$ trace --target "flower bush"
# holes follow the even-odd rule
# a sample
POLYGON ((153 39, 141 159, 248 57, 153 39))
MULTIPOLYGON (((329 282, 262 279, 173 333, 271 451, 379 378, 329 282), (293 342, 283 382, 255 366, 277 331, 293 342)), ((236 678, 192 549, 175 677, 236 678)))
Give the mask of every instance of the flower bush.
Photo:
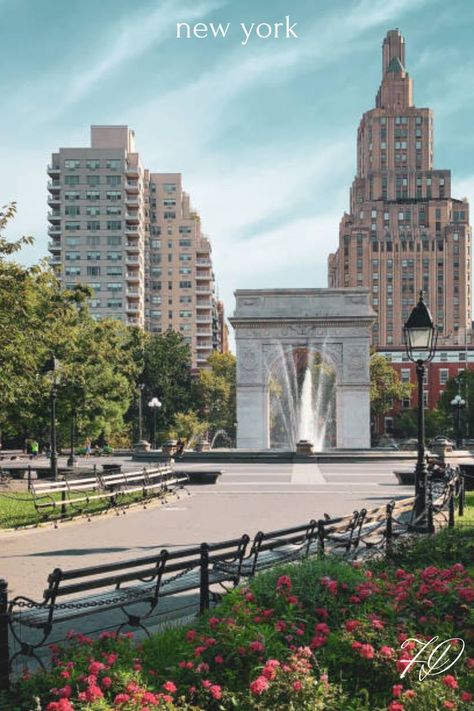
MULTIPOLYGON (((474 665, 472 615, 474 592, 473 569, 451 559, 453 550, 446 548, 445 565, 412 566, 413 557, 400 558, 362 566, 328 558, 284 566, 256 577, 249 585, 228 593, 220 605, 190 628, 173 628, 137 645, 130 635, 102 634, 96 642, 82 634, 71 634, 66 645, 52 648, 53 662, 51 670, 22 678, 16 683, 8 711, 39 708, 43 711, 108 711, 154 711, 158 709, 186 711, 221 710, 263 711, 269 709, 344 711, 425 711, 474 708, 474 665), (446 658, 459 660, 443 672, 443 664, 433 671, 442 672, 419 679, 421 665, 415 657, 423 644, 435 637, 449 641, 446 658)), ((437 642, 419 657, 427 659, 437 642)))

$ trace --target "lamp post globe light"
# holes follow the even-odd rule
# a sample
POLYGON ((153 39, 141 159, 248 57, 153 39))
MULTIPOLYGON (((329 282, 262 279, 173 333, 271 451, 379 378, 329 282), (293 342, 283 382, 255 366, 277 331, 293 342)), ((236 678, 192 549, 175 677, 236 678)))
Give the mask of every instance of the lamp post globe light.
POLYGON ((162 405, 161 401, 157 397, 153 397, 148 403, 148 407, 152 410, 153 414, 153 431, 152 444, 152 448, 156 450, 156 419, 157 411, 162 405))
POLYGON ((458 394, 452 399, 450 404, 453 409, 453 413, 456 413, 456 445, 457 449, 460 449, 462 445, 461 426, 461 411, 466 407, 466 401, 458 394))
POLYGON ((414 520, 421 523, 426 510, 426 492, 427 472, 425 464, 424 384, 425 372, 425 365, 432 360, 435 354, 438 334, 429 310, 423 300, 423 292, 420 290, 419 299, 405 324, 403 330, 406 350, 409 360, 416 364, 416 370, 418 389, 418 430, 417 461, 415 471, 415 493, 414 520))

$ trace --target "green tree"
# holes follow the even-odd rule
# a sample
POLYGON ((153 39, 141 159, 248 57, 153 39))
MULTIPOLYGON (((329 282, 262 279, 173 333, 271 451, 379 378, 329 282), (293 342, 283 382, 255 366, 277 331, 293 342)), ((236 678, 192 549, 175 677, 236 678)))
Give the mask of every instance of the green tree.
POLYGON ((385 357, 375 353, 370 357, 370 391, 371 413, 372 417, 383 414, 389 411, 393 405, 393 401, 409 398, 411 391, 411 385, 408 383, 402 383, 398 374, 387 361, 385 357))
POLYGON ((151 432, 152 415, 147 407, 147 402, 154 396, 158 397, 162 404, 157 414, 157 427, 158 431, 168 430, 174 423, 175 414, 179 412, 187 412, 192 408, 193 400, 193 381, 191 351, 183 336, 175 331, 169 330, 165 333, 147 338, 144 347, 144 370, 142 376, 142 381, 145 386, 144 395, 144 412, 151 432))
POLYGON ((197 439, 207 434, 210 425, 206 422, 201 420, 195 411, 192 410, 185 413, 176 413, 174 420, 174 424, 168 432, 168 438, 177 439, 185 440, 188 444, 197 439))
POLYGON ((209 434, 211 439, 218 430, 223 430, 231 441, 235 441, 236 401, 236 360, 234 355, 230 353, 223 354, 216 351, 208 358, 209 368, 200 371, 195 390, 195 396, 198 407, 198 412, 201 420, 209 423, 209 434))
POLYGON ((450 403, 456 395, 460 394, 467 404, 461 412, 461 437, 472 437, 474 432, 474 372, 469 370, 464 370, 455 377, 448 380, 444 391, 439 400, 438 407, 443 414, 446 428, 444 433, 455 435, 457 424, 457 418, 450 403))

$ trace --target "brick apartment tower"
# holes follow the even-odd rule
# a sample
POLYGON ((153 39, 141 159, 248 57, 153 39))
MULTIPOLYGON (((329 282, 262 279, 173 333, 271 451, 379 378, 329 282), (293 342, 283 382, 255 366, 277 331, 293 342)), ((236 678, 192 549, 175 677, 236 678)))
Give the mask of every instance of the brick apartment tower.
POLYGON ((155 334, 171 329, 181 332, 191 347, 194 367, 203 367, 212 351, 222 349, 220 320, 224 318, 216 298, 210 240, 202 234, 199 215, 191 209, 189 197, 182 189, 181 174, 152 173, 143 166, 134 144, 134 132, 125 126, 91 126, 91 147, 83 148, 62 148, 54 154, 49 168, 49 226, 51 262, 65 287, 86 283, 95 291, 89 305, 94 318, 114 317, 130 325, 138 325, 155 334))
POLYGON ((365 287, 371 290, 373 307, 378 313, 378 319, 373 328, 373 344, 379 348, 403 344, 402 328, 422 289, 440 332, 439 344, 452 345, 470 343, 471 325, 471 237, 468 202, 451 198, 451 171, 433 168, 433 119, 431 109, 415 107, 413 100, 413 82, 405 68, 405 41, 396 28, 388 32, 383 42, 382 61, 382 82, 376 98, 376 107, 363 115, 358 131, 357 146, 357 173, 350 192, 350 214, 345 213, 340 224, 338 252, 329 255, 328 266, 329 287, 365 287))

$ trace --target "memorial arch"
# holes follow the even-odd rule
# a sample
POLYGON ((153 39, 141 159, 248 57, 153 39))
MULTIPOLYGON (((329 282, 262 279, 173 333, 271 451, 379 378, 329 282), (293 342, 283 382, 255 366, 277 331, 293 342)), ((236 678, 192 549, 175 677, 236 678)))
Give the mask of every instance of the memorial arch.
MULTIPOLYGON (((368 289, 297 289, 239 290, 235 292, 236 309, 230 321, 235 330, 237 361, 237 447, 243 449, 269 449, 271 445, 270 434, 270 393, 272 376, 277 362, 294 363, 303 360, 306 368, 312 367, 317 353, 317 367, 324 365, 333 372, 334 406, 332 411, 335 421, 334 446, 341 449, 365 449, 370 447, 369 351, 371 326, 376 316, 370 304, 368 289)), ((289 389, 293 391, 289 400, 293 401, 296 389, 300 399, 306 386, 302 384, 302 376, 286 378, 295 382, 289 389)), ((328 412, 319 414, 319 418, 329 420, 328 412)))

